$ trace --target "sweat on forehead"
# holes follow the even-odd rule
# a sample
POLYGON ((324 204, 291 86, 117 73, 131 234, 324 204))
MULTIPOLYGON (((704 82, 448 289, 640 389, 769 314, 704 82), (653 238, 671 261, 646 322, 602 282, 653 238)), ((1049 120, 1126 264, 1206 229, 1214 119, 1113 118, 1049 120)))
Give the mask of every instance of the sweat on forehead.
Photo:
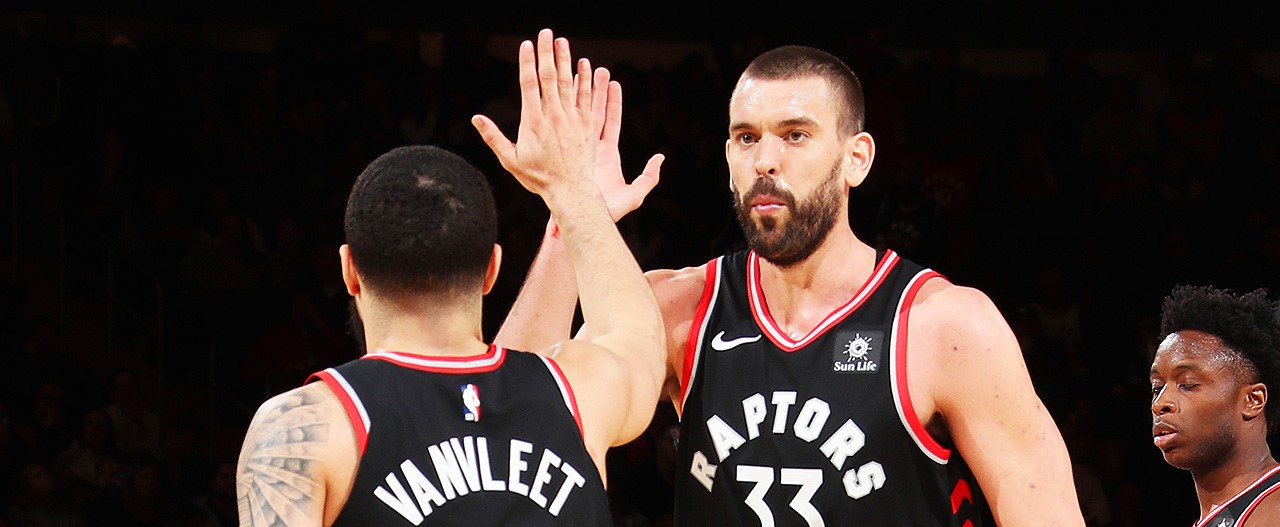
POLYGON ((1243 354, 1227 345, 1218 336, 1193 330, 1186 330, 1168 334, 1158 347, 1151 373, 1157 373, 1157 366, 1163 363, 1176 369, 1218 370, 1223 372, 1237 375, 1242 383, 1257 382, 1259 376, 1257 368, 1243 354))

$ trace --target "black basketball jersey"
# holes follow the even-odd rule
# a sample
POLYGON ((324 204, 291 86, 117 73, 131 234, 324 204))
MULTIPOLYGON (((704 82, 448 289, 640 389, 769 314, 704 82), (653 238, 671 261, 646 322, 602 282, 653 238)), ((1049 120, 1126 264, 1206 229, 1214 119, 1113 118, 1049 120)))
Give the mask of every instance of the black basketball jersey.
POLYGON ((961 457, 933 439, 916 416, 906 389, 906 350, 908 309, 923 283, 940 275, 887 251, 879 255, 871 278, 848 302, 831 313, 807 335, 794 341, 773 323, 760 286, 759 256, 745 251, 718 258, 707 265, 706 286, 691 330, 682 379, 682 415, 679 440, 675 518, 680 525, 832 525, 936 527, 967 527, 981 524, 982 497, 961 457))
POLYGON ((1197 522, 1193 527, 1236 527, 1245 521, 1262 500, 1273 492, 1280 488, 1280 465, 1271 469, 1248 487, 1226 502, 1213 507, 1205 518, 1197 522))
POLYGON ((583 443, 581 424, 572 390, 554 361, 537 355, 492 346, 486 355, 462 358, 430 357, 382 351, 312 375, 337 393, 355 430, 359 461, 351 494, 333 526, 460 525, 612 525, 608 501, 598 472, 583 443))

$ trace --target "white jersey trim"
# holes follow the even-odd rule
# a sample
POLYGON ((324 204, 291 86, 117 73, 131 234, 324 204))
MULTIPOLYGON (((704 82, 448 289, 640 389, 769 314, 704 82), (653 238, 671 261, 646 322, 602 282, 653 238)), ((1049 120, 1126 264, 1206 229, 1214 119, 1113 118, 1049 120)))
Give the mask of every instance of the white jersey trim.
POLYGON ((366 434, 370 433, 371 423, 366 408, 359 396, 343 375, 333 368, 327 368, 325 371, 338 383, 349 398, 357 411, 363 428, 366 434))
POLYGON ((898 360, 899 356, 899 339, 907 336, 898 334, 899 318, 903 312, 904 303, 910 295, 909 293, 915 284, 923 279, 928 279, 936 274, 929 269, 922 269, 908 282, 907 286, 903 289, 897 304, 891 326, 890 355, 890 385, 892 390, 894 405, 903 427, 922 453, 939 465, 948 465, 949 459, 941 457, 926 446, 925 439, 920 436, 912 425, 913 420, 919 421, 914 415, 909 417, 903 403, 904 396, 900 391, 898 360))

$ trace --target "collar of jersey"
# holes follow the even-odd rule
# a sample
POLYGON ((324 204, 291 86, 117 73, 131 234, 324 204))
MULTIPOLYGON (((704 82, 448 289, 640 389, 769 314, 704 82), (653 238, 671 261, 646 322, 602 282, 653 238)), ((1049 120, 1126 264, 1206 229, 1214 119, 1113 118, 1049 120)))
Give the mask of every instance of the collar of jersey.
POLYGON ((806 335, 796 340, 791 339, 778 326, 769 312, 766 300, 761 286, 759 256, 753 251, 749 253, 747 264, 747 280, 748 300, 753 316, 766 335, 776 346, 785 351, 790 352, 797 350, 811 343, 831 328, 843 320, 863 304, 886 278, 899 259, 896 253, 891 250, 886 250, 867 281, 863 284, 850 300, 830 313, 806 335))
POLYGON ((499 367, 504 362, 506 355, 506 349, 490 343, 487 353, 463 357, 441 356, 430 356, 385 350, 379 350, 365 355, 362 360, 381 360, 405 367, 426 371, 444 373, 475 373, 491 371, 499 367))

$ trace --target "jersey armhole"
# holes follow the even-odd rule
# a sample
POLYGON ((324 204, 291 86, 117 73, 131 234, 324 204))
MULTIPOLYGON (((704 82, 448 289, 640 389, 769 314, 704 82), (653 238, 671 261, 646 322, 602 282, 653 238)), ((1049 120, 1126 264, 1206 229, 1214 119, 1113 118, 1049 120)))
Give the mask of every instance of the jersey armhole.
POLYGON ((720 266, 725 258, 721 257, 708 262, 704 280, 704 288, 690 326, 689 333, 686 338, 684 359, 680 379, 680 400, 675 402, 680 415, 683 415, 683 404, 689 393, 695 372, 695 367, 698 362, 698 354, 701 348, 701 343, 706 324, 707 314, 713 302, 719 287, 720 266))
POLYGON ((336 369, 330 368, 313 374, 307 379, 307 383, 317 380, 324 382, 337 397, 345 410, 355 435, 357 452, 361 457, 365 453, 371 424, 363 404, 358 395, 343 376, 336 369))
POLYGON ((892 369, 893 377, 891 381, 895 405, 906 431, 923 453, 938 464, 947 464, 952 451, 944 447, 930 435, 915 411, 908 388, 907 354, 908 344, 908 325, 911 304, 925 283, 934 278, 943 278, 940 274, 927 268, 917 273, 911 280, 900 298, 892 330, 892 352, 894 356, 892 369))
POLYGON ((538 355, 536 356, 543 361, 557 385, 564 400, 565 404, 577 426, 580 436, 585 441, 585 432, 577 402, 572 387, 563 372, 555 361, 549 358, 538 355))

